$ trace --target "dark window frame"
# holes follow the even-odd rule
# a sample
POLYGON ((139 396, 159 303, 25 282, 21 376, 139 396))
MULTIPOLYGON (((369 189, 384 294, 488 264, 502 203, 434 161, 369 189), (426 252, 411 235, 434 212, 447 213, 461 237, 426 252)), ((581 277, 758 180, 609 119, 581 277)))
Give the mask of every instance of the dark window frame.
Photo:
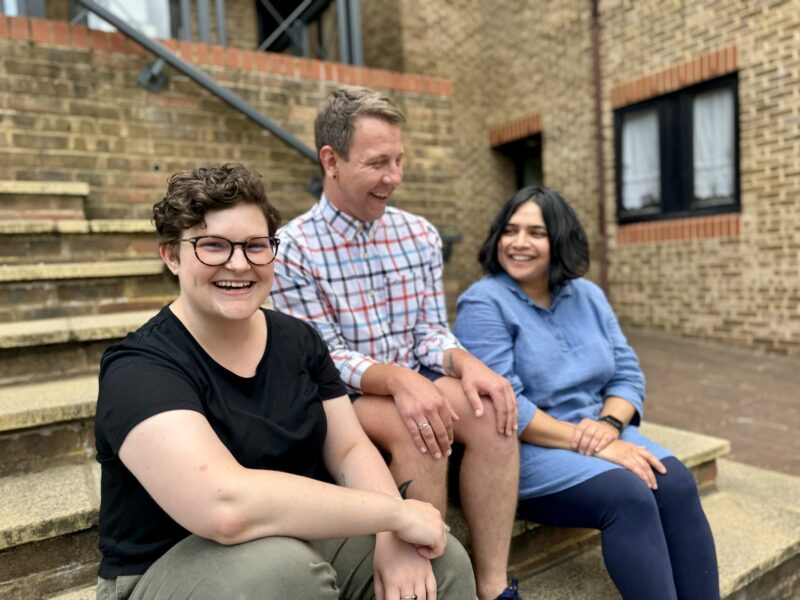
POLYGON ((617 222, 621 224, 637 222, 702 216, 740 211, 740 149, 739 145, 740 129, 738 86, 738 76, 734 73, 676 91, 614 110, 616 206, 617 222), (691 204, 694 197, 693 137, 693 119, 692 102, 695 96, 701 93, 722 88, 732 89, 734 105, 734 178, 733 203, 692 208, 691 204), (625 209, 622 202, 622 126, 625 115, 639 110, 655 108, 658 115, 659 129, 661 209, 655 212, 651 209, 635 210, 625 209))

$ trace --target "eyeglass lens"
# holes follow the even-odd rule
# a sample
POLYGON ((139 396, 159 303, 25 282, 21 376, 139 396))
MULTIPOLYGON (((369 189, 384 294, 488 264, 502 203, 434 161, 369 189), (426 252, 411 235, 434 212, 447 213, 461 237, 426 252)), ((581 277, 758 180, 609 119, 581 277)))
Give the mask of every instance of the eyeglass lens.
POLYGON ((225 263, 232 257, 235 245, 240 245, 244 252, 245 258, 254 265, 265 265, 274 260, 277 244, 273 238, 265 237, 257 237, 241 242, 233 242, 225 238, 214 236, 203 236, 196 238, 194 245, 197 258, 206 265, 213 266, 219 266, 225 263))

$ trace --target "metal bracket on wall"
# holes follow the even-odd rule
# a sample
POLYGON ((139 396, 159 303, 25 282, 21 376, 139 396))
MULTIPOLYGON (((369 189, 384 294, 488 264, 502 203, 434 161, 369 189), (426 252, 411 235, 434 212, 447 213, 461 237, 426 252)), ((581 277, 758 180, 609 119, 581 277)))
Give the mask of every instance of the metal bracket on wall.
POLYGON ((442 246, 443 262, 447 264, 452 256, 454 244, 460 242, 463 238, 462 234, 458 233, 448 233, 440 232, 440 236, 442 241, 442 246))
POLYGON ((167 81, 167 76, 162 72, 165 65, 165 60, 159 58, 151 64, 144 67, 138 77, 139 84, 149 91, 154 93, 159 91, 163 88, 167 81))

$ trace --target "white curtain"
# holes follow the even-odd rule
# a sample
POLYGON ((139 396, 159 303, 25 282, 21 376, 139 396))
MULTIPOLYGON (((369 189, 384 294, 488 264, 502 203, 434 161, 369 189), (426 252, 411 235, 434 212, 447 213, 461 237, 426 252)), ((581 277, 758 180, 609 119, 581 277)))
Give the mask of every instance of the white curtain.
MULTIPOLYGON (((125 0, 96 0, 100 4, 121 18, 147 36, 165 39, 171 37, 171 27, 169 5, 169 0, 137 0, 133 2, 125 0)), ((88 24, 90 28, 108 31, 115 31, 114 27, 92 13, 88 15, 88 24)))
POLYGON ((3 11, 5 15, 10 16, 19 16, 19 9, 17 0, 4 0, 3 5, 3 11))
POLYGON ((693 133, 694 199, 696 204, 712 204, 727 203, 732 200, 734 191, 734 98, 732 89, 719 89, 699 94, 695 97, 693 105, 693 133))
POLYGON ((659 205, 661 200, 661 185, 658 114, 655 108, 638 111, 626 114, 623 119, 622 130, 622 198, 623 208, 627 210, 635 210, 659 205))

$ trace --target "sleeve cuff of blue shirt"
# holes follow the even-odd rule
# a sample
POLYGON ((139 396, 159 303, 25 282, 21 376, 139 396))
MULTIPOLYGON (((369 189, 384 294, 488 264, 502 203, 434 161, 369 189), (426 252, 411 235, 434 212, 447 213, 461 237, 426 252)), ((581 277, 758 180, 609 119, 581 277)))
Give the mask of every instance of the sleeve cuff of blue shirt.
POLYGON ((520 398, 518 401, 518 426, 517 435, 519 435, 527 428, 537 409, 538 408, 525 398, 520 398))

